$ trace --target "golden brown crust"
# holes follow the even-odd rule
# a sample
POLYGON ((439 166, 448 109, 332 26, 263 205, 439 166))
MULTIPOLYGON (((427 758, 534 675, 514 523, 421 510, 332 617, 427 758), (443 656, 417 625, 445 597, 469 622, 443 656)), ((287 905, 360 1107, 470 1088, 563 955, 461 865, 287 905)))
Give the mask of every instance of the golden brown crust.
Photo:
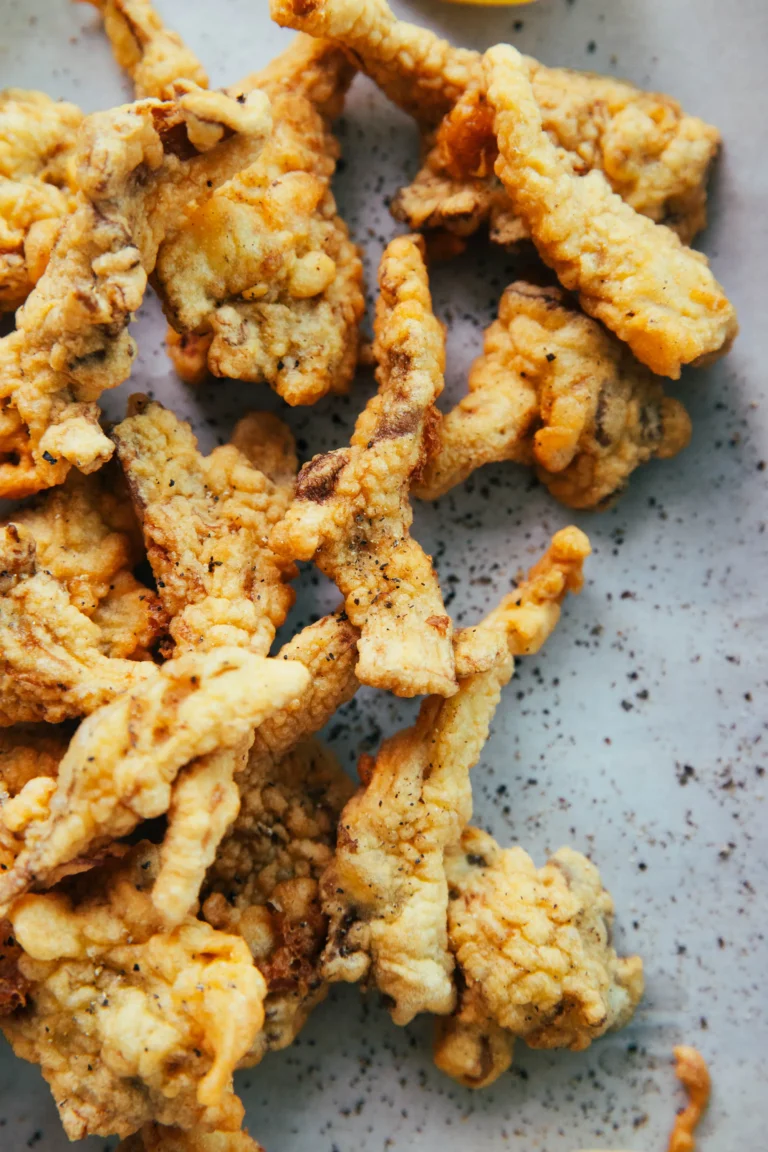
POLYGON ((495 109, 495 127, 500 153, 495 166, 517 212, 524 221, 543 259, 554 269, 565 287, 578 293, 581 306, 628 344, 638 359, 659 374, 678 379, 682 365, 707 361, 726 353, 738 330, 734 309, 710 271, 705 257, 683 246, 675 233, 639 214, 612 191, 603 174, 595 170, 583 177, 574 175, 542 128, 542 118, 521 56, 511 46, 499 45, 485 54, 488 99, 495 109))
POLYGON ((689 1098, 687 1106, 678 1113, 668 1142, 668 1152, 694 1152, 695 1146, 694 1131, 708 1103, 711 1090, 711 1083, 708 1068, 702 1055, 693 1047, 681 1045, 674 1048, 673 1052, 676 1062, 675 1071, 678 1078, 685 1088, 689 1098))
POLYGON ((470 1088, 490 1084, 510 1064, 513 1037, 522 1037, 530 1047, 584 1049, 597 1037, 628 1022, 643 992, 642 964, 638 957, 619 958, 611 945, 613 904, 594 865, 580 854, 564 847, 539 871, 521 847, 501 850, 489 834, 467 827, 460 840, 446 851, 445 866, 450 892, 448 927, 450 947, 461 975, 459 1012, 441 1025, 435 1051, 437 1066, 470 1088))
POLYGON ((163 932, 152 902, 152 886, 158 870, 157 847, 143 841, 126 857, 60 892, 24 897, 12 911, 13 930, 24 952, 17 962, 27 985, 27 1006, 2 1020, 3 1030, 19 1056, 39 1064, 53 1091, 67 1135, 74 1140, 93 1134, 126 1136, 151 1119, 185 1128, 238 1130, 244 1109, 232 1092, 231 1072, 262 1026, 265 986, 242 940, 216 931, 189 916, 173 933, 163 932))
POLYGON ((136 347, 127 330, 131 315, 139 306, 161 242, 183 207, 203 188, 216 187, 259 151, 271 124, 265 96, 253 92, 242 105, 221 93, 209 93, 187 85, 174 102, 147 101, 87 117, 79 130, 77 160, 78 203, 63 225, 45 271, 17 315, 15 331, 0 341, 0 496, 21 496, 61 482, 73 464, 85 472, 96 470, 112 453, 112 444, 98 426, 98 396, 128 378, 136 347), (139 170, 146 178, 134 179, 139 170))
POLYGON ((408 497, 409 486, 426 458, 427 439, 436 418, 434 402, 443 388, 444 338, 433 312, 419 238, 403 237, 391 242, 383 256, 379 273, 380 291, 375 324, 378 391, 358 419, 350 446, 314 458, 300 471, 295 501, 272 535, 272 545, 284 558, 313 560, 337 584, 344 597, 349 620, 360 629, 358 676, 361 681, 406 696, 432 691, 447 695, 455 690, 450 622, 430 559, 409 535, 412 514, 408 497))
MULTIPOLYGON (((162 602, 170 619, 169 631, 178 651, 210 649, 222 644, 243 644, 259 654, 266 654, 294 599, 286 581, 296 573, 294 567, 280 560, 266 544, 269 533, 289 505, 293 489, 284 482, 277 486, 232 445, 219 446, 207 458, 201 455, 190 426, 157 403, 138 396, 131 400, 131 413, 112 433, 145 539, 147 551, 162 602)), ((266 417, 262 440, 277 434, 276 452, 283 450, 291 433, 273 417, 266 417)), ((249 416, 254 439, 259 415, 249 416)))
POLYGON ((446 929, 448 890, 443 860, 445 851, 458 841, 473 809, 469 773, 481 753, 503 687, 513 672, 513 654, 537 650, 555 626, 566 591, 580 589, 582 564, 590 548, 583 534, 573 527, 562 531, 519 589, 510 594, 478 627, 456 637, 459 691, 447 701, 435 695, 424 702, 415 726, 386 740, 374 761, 366 756, 359 767, 363 786, 345 807, 340 820, 336 852, 320 883, 324 909, 330 918, 329 939, 323 955, 323 972, 328 980, 370 980, 385 996, 396 1024, 407 1024, 418 1012, 450 1013, 455 1005, 453 965, 446 929))
POLYGON ((187 1131, 151 1123, 145 1126, 137 1133, 120 1144, 116 1152, 264 1152, 263 1148, 248 1135, 247 1131, 233 1132, 213 1131, 215 1132, 187 1131))
POLYGON ((441 422, 437 448, 428 461, 415 495, 428 499, 438 498, 482 464, 503 460, 535 465, 539 478, 562 503, 575 508, 603 507, 624 489, 633 470, 653 457, 670 458, 687 445, 692 425, 681 403, 665 395, 660 380, 636 360, 626 347, 596 321, 584 315, 564 291, 516 282, 506 290, 499 304, 499 317, 485 333, 483 354, 469 372, 469 392, 441 422))

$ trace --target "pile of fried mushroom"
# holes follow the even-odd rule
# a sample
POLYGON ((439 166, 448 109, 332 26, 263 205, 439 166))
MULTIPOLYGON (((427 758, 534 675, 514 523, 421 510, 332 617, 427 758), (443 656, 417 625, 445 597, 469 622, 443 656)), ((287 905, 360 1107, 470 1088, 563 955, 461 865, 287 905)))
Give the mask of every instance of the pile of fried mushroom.
MULTIPOLYGON (((232 1075, 291 1043, 334 981, 377 989, 396 1024, 434 1015, 436 1066, 471 1089, 491 1084, 511 1065, 514 1043, 578 1050, 629 1021, 643 993, 642 961, 613 949, 613 903, 592 861, 565 847, 539 868, 519 844, 503 848, 473 824, 471 779, 516 660, 538 651, 556 626, 567 594, 580 592, 590 542, 575 526, 557 531, 540 560, 481 622, 455 629, 430 557, 412 534, 411 495, 434 500, 490 461, 529 464, 556 500, 576 509, 604 508, 642 462, 676 455, 690 439, 690 418, 662 381, 725 354, 737 331, 734 310, 692 240, 705 223, 707 171, 720 143, 716 130, 683 112, 673 100, 610 79, 545 67, 502 44, 480 56, 394 18, 384 0, 271 0, 272 17, 300 34, 272 64, 218 92, 208 89, 205 68, 145 0, 96 0, 116 58, 135 84, 136 102, 89 116, 40 93, 10 90, 0 95, 0 308, 15 312, 15 328, 0 340, 0 496, 26 499, 0 524, 0 1026, 17 1055, 41 1065, 69 1138, 120 1135, 122 1152, 254 1152, 232 1075), (357 69, 415 118, 423 135, 424 165, 391 206, 413 231, 389 243, 381 259, 372 350, 378 389, 358 417, 350 443, 299 465, 290 429, 272 413, 252 412, 206 457, 188 423, 140 393, 117 426, 102 425, 98 397, 129 378, 137 348, 128 328, 151 279, 168 321, 168 353, 182 380, 194 385, 210 374, 269 386, 292 407, 350 390, 361 353, 362 260, 330 190, 340 148, 332 127, 357 69), (495 244, 536 246, 541 275, 507 287, 458 406, 442 415, 446 336, 433 312, 423 232, 452 237, 455 251, 486 226, 495 244), (317 734, 362 684, 422 701, 416 723, 359 760, 357 789, 317 734), (340 607, 275 650, 275 636, 290 614, 298 561, 312 563, 339 587, 340 607)), ((690 1148, 709 1083, 697 1052, 679 1049, 679 1074, 693 1095, 670 1148, 690 1148)))

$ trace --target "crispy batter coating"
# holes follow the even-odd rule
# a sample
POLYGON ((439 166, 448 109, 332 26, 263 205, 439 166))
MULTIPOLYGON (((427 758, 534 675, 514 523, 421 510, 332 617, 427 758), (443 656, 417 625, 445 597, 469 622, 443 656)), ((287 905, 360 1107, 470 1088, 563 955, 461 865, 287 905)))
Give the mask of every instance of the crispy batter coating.
POLYGON ((482 464, 504 460, 534 465, 540 479, 560 502, 575 508, 600 508, 624 489, 633 470, 653 457, 668 459, 686 447, 691 433, 690 419, 682 403, 665 395, 660 380, 634 358, 629 350, 598 322, 584 315, 564 291, 516 281, 502 295, 498 318, 485 333, 483 353, 469 373, 469 392, 441 422, 437 446, 413 492, 426 500, 441 496, 482 464))
POLYGON ((32 721, 58 722, 90 712, 154 675, 155 667, 151 662, 109 656, 114 631, 102 631, 101 625, 78 608, 66 585, 51 575, 37 559, 34 535, 25 527, 12 523, 0 527, 0 714, 0 726, 32 721))
POLYGON ((440 1068, 466 1086, 477 1088, 491 1083, 510 1065, 514 1038, 522 1037, 530 1047, 583 1049, 610 1028, 621 1028, 631 1017, 644 989, 640 957, 619 958, 611 945, 613 902, 603 887, 596 867, 580 853, 562 848, 538 871, 529 856, 519 847, 502 850, 490 836, 474 828, 466 828, 459 843, 447 848, 444 867, 450 890, 448 925, 450 947, 461 975, 458 1013, 437 1023, 435 1061, 440 1068))
POLYGON ((675 1071, 678 1078, 685 1088, 689 1098, 688 1105, 677 1114, 674 1126, 669 1139, 668 1152, 694 1152, 695 1146, 694 1131, 708 1103, 711 1090, 711 1082, 706 1062, 697 1049, 684 1045, 674 1047, 673 1051, 676 1063, 675 1071))
POLYGON ((16 725, 0 730, 0 795, 3 799, 16 796, 29 781, 41 777, 54 778, 58 772, 58 766, 66 751, 71 737, 69 726, 38 723, 16 725))
POLYGON ((151 1120, 187 1128, 238 1130, 244 1109, 232 1091, 232 1071, 262 1026, 265 984, 241 938, 226 935, 191 917, 172 933, 163 932, 150 898, 158 866, 156 846, 143 841, 127 857, 61 892, 24 896, 11 913, 13 931, 24 952, 17 964, 28 983, 26 1007, 2 1020, 3 1031, 20 1057, 40 1064, 56 1100, 67 1136, 75 1140, 91 1134, 126 1136, 151 1120))
POLYGON ((75 188, 74 167, 75 138, 84 115, 72 104, 51 100, 45 93, 9 88, 0 94, 0 310, 14 310, 22 304, 45 268, 62 220, 73 208, 75 188))
MULTIPOLYGON (((339 41, 394 102, 415 117, 425 134, 425 162, 415 181, 394 199, 393 213, 414 228, 443 227, 465 236, 489 219, 493 240, 506 246, 526 237, 527 231, 493 171, 496 149, 492 118, 487 114, 480 54, 449 45, 430 31, 396 20, 385 0, 312 0, 272 0, 271 9, 276 22, 339 41)), ((628 83, 592 74, 544 67, 532 58, 524 58, 545 127, 565 163, 577 174, 596 168, 604 173, 612 188, 638 211, 675 229, 686 243, 706 224, 706 178, 720 141, 718 131, 697 118, 685 115, 675 100, 661 94, 643 92, 628 83)))
POLYGON ((166 332, 166 349, 175 371, 183 382, 193 386, 201 384, 208 377, 208 353, 214 334, 179 333, 169 325, 166 332))
POLYGON ((147 101, 87 117, 79 131, 77 156, 78 203, 61 230, 46 270, 16 316, 16 330, 0 342, 0 496, 21 496, 61 482, 72 464, 86 472, 96 470, 112 453, 113 445, 98 426, 98 396, 128 378, 136 347, 127 330, 131 315, 139 306, 161 242, 185 205, 202 190, 218 186, 258 153, 270 128, 268 104, 262 93, 252 93, 243 105, 221 93, 208 93, 188 85, 175 102, 147 101))
POLYGON ((137 98, 154 97, 165 100, 174 98, 174 82, 182 78, 193 82, 204 89, 208 84, 208 77, 200 61, 184 43, 179 35, 165 26, 149 0, 90 0, 102 13, 105 30, 110 40, 116 60, 132 79, 137 98))
POLYGON ((350 446, 316 457, 301 469, 294 504, 272 534, 272 547, 288 559, 313 560, 337 584, 345 599, 347 615, 360 630, 358 679, 405 697, 432 691, 446 696, 456 690, 452 645, 452 627, 430 559, 410 535, 412 513, 408 498, 409 486, 425 461, 428 443, 437 417, 433 403, 443 388, 444 344, 442 329, 433 314, 420 239, 404 236, 391 242, 383 256, 379 274, 380 293, 375 322, 378 391, 358 419, 350 446))
POLYGON ((207 347, 207 366, 215 375, 256 382, 265 381, 292 405, 313 403, 328 392, 346 392, 356 367, 359 325, 364 309, 361 257, 337 211, 330 185, 340 146, 314 101, 316 95, 322 110, 339 111, 354 70, 341 49, 301 37, 263 71, 232 88, 232 94, 261 90, 270 96, 275 127, 272 138, 255 163, 240 172, 188 215, 183 228, 163 245, 158 256, 157 281, 170 322, 179 332, 200 336, 200 345, 173 352, 186 377, 200 378, 203 349, 207 347))
POLYGON ((671 229, 652 223, 615 194, 601 172, 594 170, 583 177, 573 174, 542 127, 542 118, 521 56, 511 46, 499 45, 485 53, 488 97, 495 111, 495 128, 500 152, 495 168, 544 261, 553 267, 564 286, 578 293, 581 306, 628 344, 638 359, 659 374, 678 378, 683 364, 708 362, 727 351, 737 331, 735 311, 712 274, 704 256, 685 247, 671 229))
MULTIPOLYGON (((169 631, 179 651, 212 649, 223 644, 245 645, 259 654, 266 654, 294 599, 286 581, 296 573, 293 565, 279 559, 267 545, 268 534, 290 505, 292 484, 275 484, 231 444, 216 448, 207 458, 201 455, 190 426, 161 405, 139 395, 131 400, 130 414, 112 433, 144 535, 148 554, 163 604, 171 620, 169 631)), ((295 458, 289 432, 274 417, 248 416, 252 438, 260 420, 264 420, 264 441, 276 433, 278 452, 289 443, 289 459, 295 458)))
POLYGON ((116 1152, 264 1152, 262 1146, 252 1139, 245 1130, 238 1132, 202 1132, 198 1130, 186 1131, 176 1128, 169 1128, 153 1123, 143 1127, 141 1131, 120 1144, 116 1152))
MULTIPOLYGON (((155 669, 146 681, 93 713, 80 725, 61 763, 56 786, 36 810, 29 809, 26 826, 11 828, 25 843, 11 870, 0 875, 0 907, 4 908, 32 885, 43 883, 56 868, 106 841, 126 836, 142 821, 168 812, 174 781, 180 770, 193 759, 220 750, 236 747, 272 712, 293 700, 307 686, 308 672, 296 662, 267 660, 239 648, 219 648, 210 652, 188 653, 155 669)), ((11 804, 18 807, 25 796, 26 788, 11 804)), ((7 822, 7 805, 2 817, 7 822)))
POLYGON ((215 927, 244 937, 266 982, 265 1024, 243 1062, 249 1066, 259 1063, 268 1051, 282 1049, 292 1042, 313 1007, 323 999, 328 989, 318 970, 320 954, 326 941, 328 922, 320 906, 318 880, 333 853, 338 818, 354 787, 328 749, 309 739, 278 760, 262 757, 258 774, 252 761, 247 790, 243 791, 241 812, 221 846, 204 885, 203 915, 215 927))
POLYGON ((330 918, 329 941, 323 956, 323 974, 330 980, 356 981, 367 977, 386 996, 394 1022, 405 1025, 419 1012, 451 1013, 455 1005, 454 966, 447 935, 448 888, 443 861, 445 850, 457 843, 473 809, 469 773, 482 752, 503 685, 512 677, 514 655, 536 651, 555 627, 566 591, 581 589, 583 562, 589 552, 588 540, 577 528, 569 528, 555 535, 549 549, 520 588, 508 595, 484 622, 457 638, 457 665, 461 678, 458 693, 447 701, 436 695, 423 702, 416 725, 386 740, 375 759, 364 757, 359 767, 363 785, 341 813, 335 857, 322 878, 323 907, 330 918))

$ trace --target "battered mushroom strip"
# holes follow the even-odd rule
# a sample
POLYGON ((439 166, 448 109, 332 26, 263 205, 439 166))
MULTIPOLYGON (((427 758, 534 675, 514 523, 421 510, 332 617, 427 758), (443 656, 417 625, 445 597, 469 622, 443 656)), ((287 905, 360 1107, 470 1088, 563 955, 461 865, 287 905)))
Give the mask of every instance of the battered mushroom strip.
MULTIPOLYGON (((207 458, 201 455, 190 426, 168 410, 140 395, 130 401, 129 415, 112 433, 144 535, 148 558, 156 579, 161 600, 171 620, 169 631, 178 651, 213 649, 223 644, 244 645, 261 655, 266 654, 293 601, 293 593, 285 581, 295 574, 294 565, 278 558, 267 545, 270 530, 285 513, 294 490, 287 476, 276 485, 231 444, 216 448, 207 458)), ((286 461, 295 460, 289 432, 273 417, 248 416, 251 437, 263 418, 265 440, 276 430, 279 447, 291 443, 286 461)))
MULTIPOLYGON (((270 661, 237 648, 223 648, 207 653, 190 653, 165 663, 142 684, 90 715, 79 727, 60 765, 56 787, 37 812, 30 809, 26 828, 16 820, 12 830, 23 838, 24 847, 10 871, 0 875, 0 910, 33 885, 44 884, 53 871, 77 856, 130 833, 140 822, 168 812, 175 778, 184 765, 217 749, 234 748, 268 716, 294 699, 307 686, 308 672, 296 662, 270 661)), ((1 813, 8 826, 8 808, 19 809, 25 802, 25 788, 1 813)))
POLYGON ((225 1132, 219 1131, 207 1133, 196 1130, 186 1132, 180 1129, 164 1127, 153 1123, 143 1127, 141 1131, 120 1144, 116 1152, 264 1152, 263 1148, 248 1135, 247 1131, 233 1132, 225 1132))
POLYGON ((598 170, 581 177, 572 173, 545 132, 523 59, 511 46, 499 45, 485 53, 488 98, 495 111, 495 127, 500 153, 495 165, 516 210, 528 228, 541 256, 555 271, 565 287, 577 292, 584 311, 600 320, 630 346, 636 357, 658 374, 678 379, 682 365, 707 362, 726 352, 737 332, 735 311, 712 274, 704 256, 685 247, 672 231, 645 218, 618 197, 598 170))
POLYGON ((444 340, 441 326, 433 315, 420 238, 400 237, 389 244, 381 260, 375 330, 378 391, 358 419, 350 446, 316 457, 301 469, 293 506, 271 536, 274 549, 288 559, 311 560, 337 584, 345 599, 347 615, 361 632, 357 677, 363 682, 407 696, 430 692, 448 696, 456 690, 451 625, 431 560, 409 534, 412 516, 408 495, 410 485, 423 465, 437 416, 433 403, 443 388, 444 340))
POLYGON ((16 317, 16 330, 0 342, 0 496, 20 496, 61 482, 72 464, 86 472, 96 470, 111 454, 114 446, 99 428, 97 400, 102 391, 121 383, 130 373, 136 345, 126 330, 133 311, 140 305, 159 245, 185 205, 202 191, 219 185, 258 153, 270 128, 268 102, 262 93, 253 93, 241 104, 225 95, 188 87, 173 103, 147 101, 87 117, 79 131, 77 160, 78 204, 62 228, 46 270, 16 317))
MULTIPOLYGON (((4 812, 12 798, 16 797, 32 780, 36 783, 26 790, 25 805, 27 809, 45 805, 54 789, 58 766, 66 751, 71 734, 67 727, 42 724, 20 724, 0 730, 0 812, 4 812)), ((0 871, 4 872, 11 868, 23 845, 6 824, 0 819, 0 871)), ((4 999, 4 980, 11 979, 11 960, 3 957, 2 934, 7 928, 6 937, 11 930, 0 922, 0 1015, 8 1001, 4 999)))
POLYGON ((479 626, 457 636, 457 666, 461 678, 458 693, 447 701, 435 695, 423 703, 416 725, 385 740, 375 760, 363 756, 359 768, 363 786, 345 807, 339 825, 336 853, 321 882, 323 906, 330 919, 329 940, 323 956, 322 974, 331 981, 368 979, 386 996, 394 1022, 405 1025, 419 1012, 451 1013, 455 1005, 454 966, 446 930, 448 890, 444 866, 444 852, 457 843, 473 809, 469 773, 481 754, 502 689, 512 675, 515 655, 535 652, 555 627, 566 592, 581 590, 583 563, 590 550, 586 537, 575 527, 558 532, 546 553, 519 588, 508 596, 479 626))
MULTIPOLYGON (((256 161, 193 210, 180 230, 160 248, 156 281, 173 328, 200 339, 192 354, 184 347, 182 369, 186 377, 200 378, 203 357, 213 374, 254 382, 268 382, 290 405, 313 403, 329 392, 346 392, 356 367, 359 325, 364 309, 361 257, 337 211, 330 185, 339 153, 338 143, 314 99, 325 109, 339 110, 354 70, 343 52, 335 46, 301 38, 261 72, 230 89, 239 95, 259 88, 270 96, 275 127, 272 138, 256 161)), ((183 352, 174 352, 175 363, 183 352)))
POLYGON ((511 1063, 514 1037, 522 1037, 530 1047, 583 1049, 609 1029, 623 1027, 631 1017, 643 991, 643 972, 640 957, 619 958, 611 945, 614 906, 595 866, 583 855, 564 847, 539 870, 520 847, 502 850, 488 834, 469 827, 444 856, 450 895, 448 918, 449 944, 461 977, 458 1011, 451 1019, 438 1021, 434 1060, 442 1070, 466 1086, 476 1088, 491 1084, 511 1063))
POLYGON ((239 1130, 244 1108, 232 1090, 232 1071, 263 1024, 264 983, 242 939, 220 933, 190 916, 175 932, 163 933, 151 901, 151 886, 157 871, 157 847, 143 841, 122 862, 106 866, 82 883, 75 881, 55 893, 25 896, 11 913, 13 932, 24 952, 17 965, 28 984, 26 1007, 2 1020, 2 1028, 18 1056, 39 1064, 52 1090, 67 1135, 73 1140, 92 1134, 126 1136, 151 1120, 186 1128, 239 1130))
POLYGON ((413 492, 426 500, 441 496, 483 464, 505 460, 536 466, 539 478, 562 503, 577 508, 599 508, 622 491, 634 469, 652 458, 671 458, 688 444, 691 428, 689 416, 680 402, 665 395, 659 380, 633 357, 630 351, 598 322, 584 315, 566 292, 516 281, 502 295, 498 318, 485 333, 483 353, 469 373, 469 392, 442 421, 437 446, 413 492))
POLYGON ((709 1101, 711 1086, 709 1071, 702 1055, 693 1047, 682 1045, 673 1049, 676 1065, 675 1070, 678 1078, 685 1088, 689 1098, 687 1106, 678 1113, 669 1139, 668 1152, 694 1152, 695 1146, 694 1131, 709 1101))
POLYGON ((48 573, 37 559, 35 540, 30 530, 13 523, 0 527, 0 727, 27 721, 45 721, 53 723, 88 713, 153 676, 156 668, 152 663, 109 656, 111 634, 78 608, 66 585, 48 573))
MULTIPOLYGON (((384 0, 315 0, 310 6, 300 0, 271 0, 271 12, 276 22, 338 41, 396 104, 414 116, 425 134, 426 161, 414 184, 395 199, 392 212, 415 228, 441 226, 467 236, 489 217, 496 242, 509 245, 527 235, 493 170, 496 147, 492 119, 487 114, 481 58, 478 53, 453 47, 430 31, 397 21, 384 0), (436 139, 430 131, 439 126, 436 139)), ((588 73, 546 68, 531 58, 524 58, 546 130, 572 172, 583 173, 593 168, 604 172, 613 189, 638 211, 674 228, 688 242, 706 223, 706 183, 708 168, 719 147, 719 132, 699 119, 685 115, 677 102, 666 96, 644 92, 627 83, 588 73)))
POLYGON ((14 310, 22 304, 45 268, 62 220, 73 208, 75 190, 74 167, 75 138, 84 114, 73 104, 54 101, 42 92, 8 89, 0 94, 0 310, 14 310))
POLYGON ((327 938, 328 921, 320 905, 318 880, 333 853, 339 816, 354 787, 329 750, 311 739, 278 760, 262 760, 257 774, 254 762, 239 817, 219 850, 203 889, 203 916, 216 928, 243 936, 266 982, 265 1024, 242 1063, 249 1066, 259 1063, 267 1052, 282 1049, 292 1042, 313 1008, 326 996, 327 987, 318 970, 320 955, 327 938))
POLYGON ((201 63, 177 33, 167 28, 149 0, 89 0, 102 13, 105 30, 111 42, 116 61, 132 78, 137 98, 154 97, 165 100, 173 98, 175 94, 174 83, 180 79, 190 80, 204 89, 208 84, 208 77, 201 63))

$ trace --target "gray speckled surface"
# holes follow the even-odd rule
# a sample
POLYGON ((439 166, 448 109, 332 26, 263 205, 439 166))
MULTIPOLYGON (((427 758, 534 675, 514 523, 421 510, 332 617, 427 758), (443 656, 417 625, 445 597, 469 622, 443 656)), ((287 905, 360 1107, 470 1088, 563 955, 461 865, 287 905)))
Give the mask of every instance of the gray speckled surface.
MULTIPOLYGON (((373 998, 364 1004, 354 988, 334 991, 292 1048, 239 1077, 253 1131, 271 1152, 368 1152, 385 1149, 570 1152, 579 1146, 661 1151, 679 1097, 669 1061, 673 1043, 694 1042, 711 1062, 715 1098, 701 1129, 701 1152, 756 1152, 766 1146, 768 1025, 763 980, 766 963, 765 718, 766 713, 765 498, 768 448, 763 357, 768 185, 764 115, 768 5, 760 0, 544 0, 529 9, 462 9, 425 1, 396 7, 477 48, 507 37, 545 61, 614 72, 670 92, 721 128, 727 145, 714 180, 712 224, 702 243, 740 310, 743 332, 726 364, 685 376, 679 387, 695 420, 692 446, 680 459, 643 468, 616 509, 599 517, 578 516, 596 546, 584 595, 572 602, 545 653, 520 664, 475 775, 476 820, 506 842, 517 838, 539 859, 565 841, 594 855, 618 904, 620 943, 646 960, 647 995, 633 1025, 581 1054, 518 1052, 515 1069, 482 1095, 459 1089, 431 1068, 429 1023, 397 1030, 373 998)), ((459 621, 472 621, 508 588, 510 578, 569 517, 520 468, 489 467, 435 506, 417 508, 416 533, 434 554, 459 621)), ((91 9, 61 0, 0 0, 1 84, 39 87, 94 110, 127 94, 91 9)), ((337 186, 341 205, 366 252, 370 283, 382 242, 395 232, 385 201, 416 163, 416 131, 365 82, 357 81, 341 128, 346 164, 337 186)), ((266 0, 162 0, 160 10, 189 40, 221 84, 265 62, 289 38, 268 23, 266 0)), ((456 398, 508 275, 505 256, 481 248, 433 276, 437 310, 450 324, 447 399, 456 398)), ((208 446, 249 406, 279 407, 268 389, 215 383, 195 397, 171 376, 160 342, 159 308, 149 300, 136 327, 142 353, 129 389, 150 390, 190 417, 208 446)), ((67 1147, 46 1089, 36 1072, 0 1049, 0 1149, 57 1152, 67 1147)), ((413 715, 414 705, 366 691, 345 711, 335 745, 351 770, 358 753, 413 715)), ((364 380, 351 398, 288 415, 307 455, 343 442, 371 383, 364 380)), ((332 590, 306 573, 292 625, 335 602, 332 590)), ((107 397, 110 415, 120 414, 128 386, 107 397)))

